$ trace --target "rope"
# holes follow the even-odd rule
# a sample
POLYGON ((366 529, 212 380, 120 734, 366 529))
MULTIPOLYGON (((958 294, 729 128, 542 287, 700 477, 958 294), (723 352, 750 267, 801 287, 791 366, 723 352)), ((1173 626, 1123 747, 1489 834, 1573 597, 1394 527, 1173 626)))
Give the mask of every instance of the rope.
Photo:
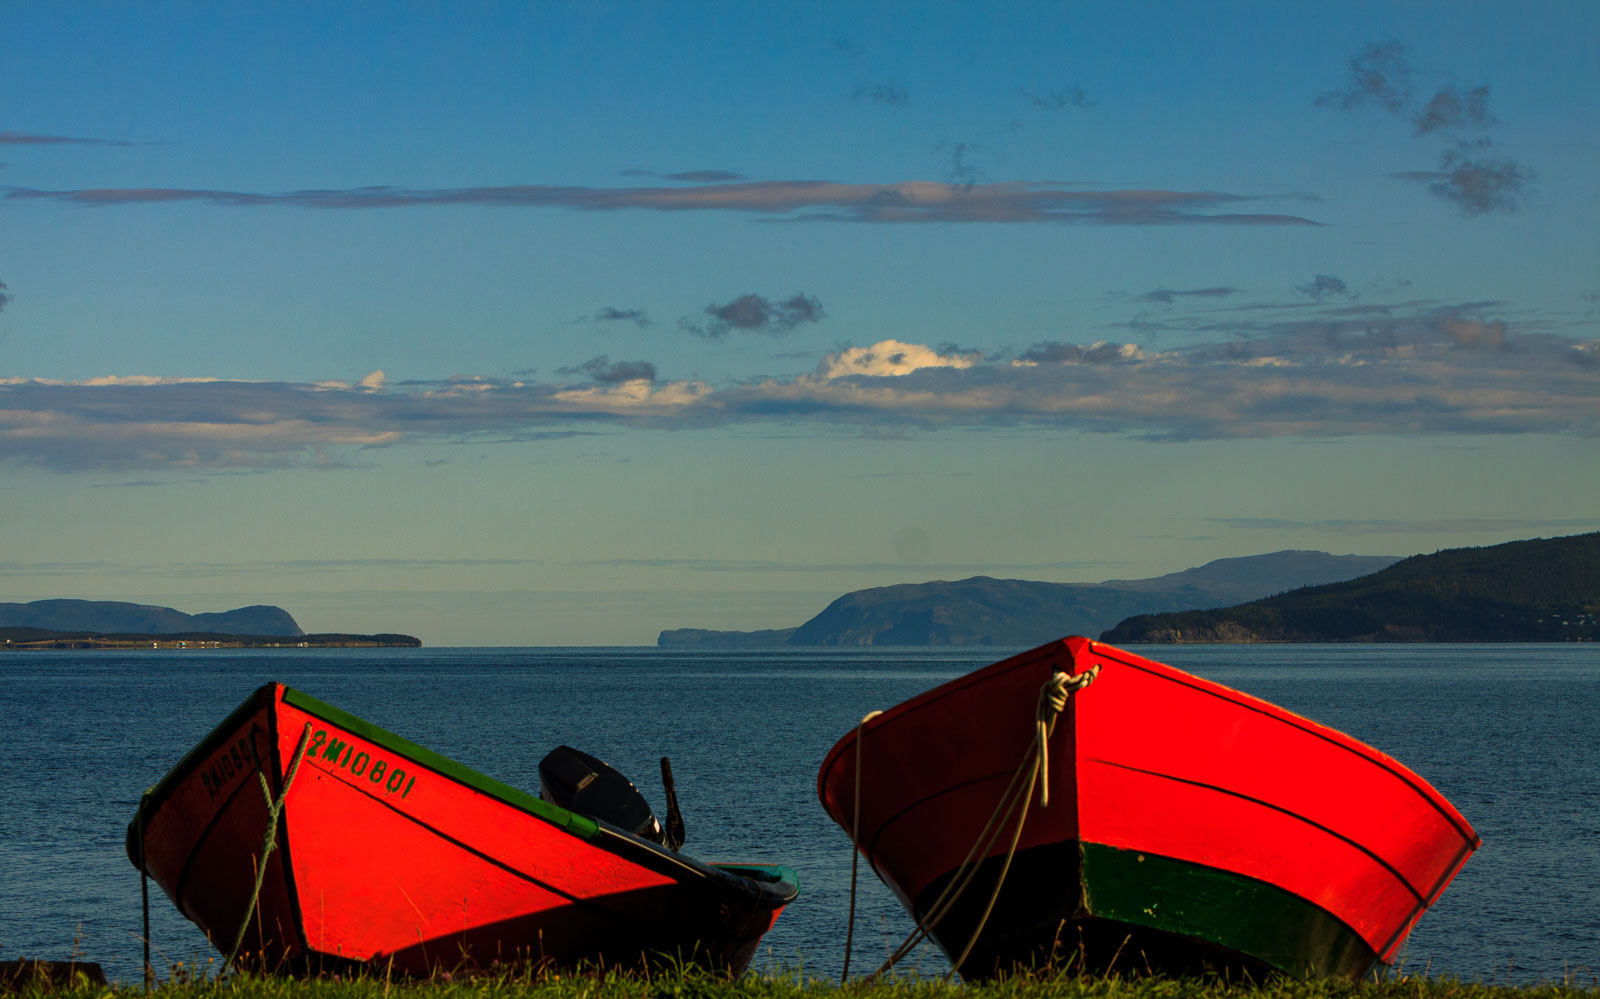
POLYGON ((925 938, 950 910, 975 877, 979 867, 973 863, 974 858, 988 853, 1019 800, 1015 793, 1021 774, 1020 768, 1013 776, 1012 780, 995 811, 975 842, 969 853, 913 932, 867 980, 873 980, 884 973, 910 953, 925 938))
POLYGON ((1036 711, 1036 746, 1039 756, 1042 782, 1040 799, 1041 807, 1048 807, 1049 801, 1048 742, 1059 714, 1064 709, 1071 694, 1088 686, 1098 674, 1100 667, 1096 663, 1087 671, 1077 676, 1056 671, 1041 689, 1036 711))
POLYGON ((849 908, 847 927, 846 952, 840 981, 842 986, 847 980, 852 951, 858 879, 861 769, 862 765, 862 734, 866 723, 883 712, 873 711, 864 716, 858 723, 856 732, 853 825, 851 832, 852 857, 849 908))
POLYGON ((151 790, 147 789, 142 796, 136 816, 138 835, 139 863, 141 874, 141 892, 143 923, 143 969, 144 991, 149 992, 152 986, 153 972, 150 956, 150 923, 147 863, 144 838, 146 821, 146 808, 151 795, 151 790))
MULTIPOLYGON (((913 931, 865 981, 872 982, 909 954, 954 906, 975 877, 982 862, 1021 803, 1021 807, 1002 866, 986 906, 961 954, 952 964, 947 981, 970 954, 991 915, 1010 868, 1028 814, 1032 793, 1042 774, 1041 807, 1048 807, 1048 743, 1058 716, 1065 707, 1071 694, 1088 686, 1100 672, 1098 663, 1079 675, 1055 671, 1041 688, 1035 711, 1035 735, 989 819, 967 855, 913 931), (1021 785, 1024 773, 1029 776, 1025 788, 1021 785)), ((859 844, 859 813, 861 742, 858 725, 855 829, 852 833, 852 846, 859 844)), ((851 928, 853 932, 855 889, 855 866, 852 862, 851 928)), ((847 935, 846 972, 849 963, 847 935)))
POLYGON ((990 898, 967 943, 946 977, 948 981, 968 957, 987 923, 1009 871, 1026 820, 1032 789, 1042 774, 1044 778, 1041 788, 1041 807, 1048 807, 1048 742, 1060 712, 1064 709, 1071 694, 1087 687, 1098 675, 1100 668, 1098 663, 1082 674, 1072 675, 1056 671, 1041 688, 1036 715, 1036 736, 1031 755, 1036 754, 1031 770, 1028 789, 1022 797, 1022 807, 1013 836, 990 898))
POLYGON ((258 769, 257 774, 268 809, 268 822, 253 889, 246 912, 225 961, 218 971, 218 980, 232 966, 237 956, 252 917, 255 913, 262 888, 269 854, 276 847, 277 829, 281 812, 302 760, 312 729, 312 724, 307 722, 293 755, 287 777, 281 793, 275 801, 265 775, 258 769))

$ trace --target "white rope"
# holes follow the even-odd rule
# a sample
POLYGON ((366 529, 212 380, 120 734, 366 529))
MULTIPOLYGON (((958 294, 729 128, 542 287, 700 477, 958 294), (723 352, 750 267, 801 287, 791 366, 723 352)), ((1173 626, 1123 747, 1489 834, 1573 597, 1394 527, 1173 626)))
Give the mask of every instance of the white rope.
POLYGON ((1070 694, 1087 687, 1098 674, 1100 667, 1097 663, 1086 672, 1074 675, 1056 671, 1041 689, 1036 714, 1036 745, 1039 756, 1043 780, 1040 801, 1042 807, 1047 807, 1049 803, 1048 739, 1052 733, 1056 718, 1066 705, 1070 694))
POLYGON ((312 730, 312 724, 307 722, 295 749, 281 794, 274 800, 265 775, 258 769, 257 774, 268 809, 268 821, 253 889, 245 914, 226 959, 218 970, 217 981, 231 968, 238 955, 251 918, 256 912, 265 875, 268 856, 277 845, 277 830, 281 813, 302 761, 312 730))
MULTIPOLYGON (((1028 803, 1042 773, 1041 807, 1048 807, 1048 742, 1060 712, 1064 710, 1071 694, 1087 687, 1100 672, 1098 663, 1081 675, 1055 671, 1041 688, 1035 714, 1035 735, 989 819, 961 864, 911 933, 865 981, 871 982, 889 970, 915 948, 954 906, 978 872, 982 858, 987 855, 1018 805, 1022 805, 1006 855, 987 905, 959 957, 954 960, 948 978, 953 976, 972 950, 988 920, 1010 868, 1028 813, 1028 803), (1025 789, 1021 786, 1024 773, 1029 774, 1025 789)), ((853 852, 850 921, 844 972, 848 974, 850 941, 853 935, 856 883, 856 857, 859 853, 859 808, 863 726, 877 711, 863 718, 857 730, 854 828, 851 834, 853 852)))

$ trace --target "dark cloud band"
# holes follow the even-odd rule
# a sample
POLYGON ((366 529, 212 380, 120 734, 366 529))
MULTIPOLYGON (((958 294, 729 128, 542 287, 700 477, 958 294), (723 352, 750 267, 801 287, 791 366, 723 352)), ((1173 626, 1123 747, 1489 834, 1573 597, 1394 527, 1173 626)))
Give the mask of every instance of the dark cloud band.
POLYGON ((593 211, 732 211, 797 222, 916 223, 1045 223, 1138 226, 1193 225, 1321 225, 1301 216, 1239 210, 1268 197, 1215 191, 1091 190, 1063 182, 951 183, 916 181, 888 184, 853 184, 800 180, 708 184, 692 187, 638 187, 606 188, 538 185, 421 189, 382 186, 269 193, 187 188, 110 188, 51 190, 17 187, 0 187, 0 197, 12 201, 51 201, 90 207, 195 202, 230 207, 285 207, 351 210, 453 205, 593 211))
POLYGON ((567 380, 540 383, 486 378, 386 385, 379 372, 356 383, 293 384, 111 377, 78 383, 0 379, 0 458, 63 469, 223 469, 342 464, 359 451, 421 441, 526 442, 579 432, 628 427, 689 431, 731 425, 832 427, 834 432, 1018 427, 1118 433, 1151 440, 1529 433, 1600 435, 1600 342, 1518 329, 1466 306, 1378 310, 1339 305, 1310 317, 1247 325, 1178 349, 1156 350, 1128 344, 1041 342, 1010 361, 944 354, 922 346, 890 341, 829 356, 813 373, 715 388, 702 382, 662 380, 651 363, 598 357, 566 372, 567 380))

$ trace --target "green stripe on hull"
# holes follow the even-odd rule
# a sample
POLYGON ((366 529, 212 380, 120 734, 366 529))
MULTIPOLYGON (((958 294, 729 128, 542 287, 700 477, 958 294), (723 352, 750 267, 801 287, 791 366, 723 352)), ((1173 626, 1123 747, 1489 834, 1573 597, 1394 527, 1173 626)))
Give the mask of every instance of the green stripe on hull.
POLYGON ((1082 914, 1205 941, 1223 949, 1248 956, 1287 974, 1303 977, 1361 977, 1376 966, 1376 955, 1354 931, 1328 912, 1298 896, 1267 883, 1214 868, 1154 855, 1093 844, 1081 845, 1082 914))
POLYGON ((285 687, 285 702, 385 748, 402 755, 466 786, 496 798, 541 818, 583 838, 593 838, 598 828, 593 819, 566 810, 490 777, 300 691, 285 687))
MULTIPOLYGON (((1377 966, 1374 952, 1344 923, 1302 898, 1264 882, 1191 863, 1092 844, 1065 841, 1018 851, 981 937, 959 970, 966 980, 986 979, 1019 968, 1061 968, 1095 974, 1218 975, 1259 979, 1277 972, 1298 976, 1360 978, 1377 966)), ((990 856, 931 934, 951 958, 965 949, 989 899, 1003 858, 990 856)), ((950 879, 949 872, 927 884, 916 900, 913 913, 921 919, 950 879)))

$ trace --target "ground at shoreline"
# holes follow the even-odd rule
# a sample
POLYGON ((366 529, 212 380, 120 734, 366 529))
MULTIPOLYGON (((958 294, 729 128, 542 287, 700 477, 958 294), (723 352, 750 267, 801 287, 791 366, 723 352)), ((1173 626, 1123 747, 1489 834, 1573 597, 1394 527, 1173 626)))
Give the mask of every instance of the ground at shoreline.
MULTIPOLYGON (((910 976, 867 982, 857 978, 844 985, 794 971, 729 977, 675 967, 651 973, 519 971, 492 975, 444 975, 425 981, 331 975, 310 979, 236 974, 219 981, 202 978, 180 965, 152 989, 166 999, 391 999, 396 992, 410 999, 955 999, 1315 999, 1597 999, 1600 995, 1600 976, 1588 969, 1568 974, 1567 982, 1524 985, 1489 984, 1397 974, 1377 983, 1277 978, 1262 982, 1126 977, 1089 977, 1066 974, 1020 976, 973 984, 910 976)), ((0 988, 24 999, 131 999, 146 992, 142 983, 107 983, 82 973, 63 978, 41 974, 0 988)))

